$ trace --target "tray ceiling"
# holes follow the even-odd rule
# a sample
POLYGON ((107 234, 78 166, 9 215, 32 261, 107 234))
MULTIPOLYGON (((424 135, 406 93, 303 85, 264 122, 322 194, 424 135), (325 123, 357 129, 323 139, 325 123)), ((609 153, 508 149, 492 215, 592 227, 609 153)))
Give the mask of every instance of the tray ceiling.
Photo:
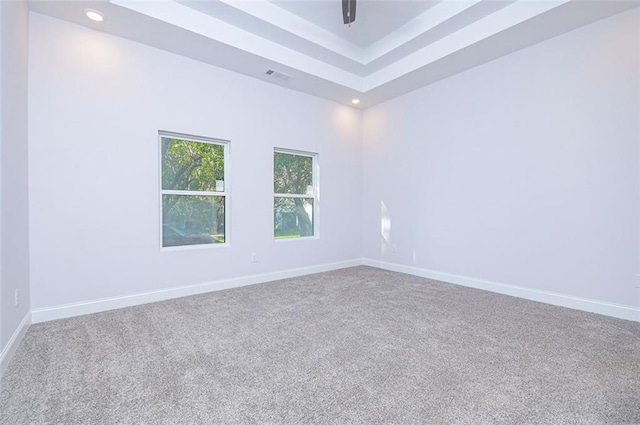
POLYGON ((194 1, 156 0, 105 0, 101 1, 29 1, 31 10, 120 36, 290 88, 350 105, 353 98, 361 99, 358 108, 364 108, 397 96, 517 50, 614 14, 638 6, 638 1, 548 0, 446 0, 437 1, 358 0, 356 21, 350 27, 342 25, 341 0, 279 0, 275 1, 223 0, 194 1), (85 8, 97 9, 105 15, 105 22, 98 23, 88 20, 84 13, 85 8))

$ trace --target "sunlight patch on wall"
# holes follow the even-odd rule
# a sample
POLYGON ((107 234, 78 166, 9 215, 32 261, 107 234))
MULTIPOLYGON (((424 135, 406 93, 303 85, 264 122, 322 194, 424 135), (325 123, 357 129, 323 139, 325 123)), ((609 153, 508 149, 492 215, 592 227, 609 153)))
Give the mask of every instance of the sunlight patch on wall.
POLYGON ((381 253, 383 254, 390 250, 389 249, 391 245, 391 219, 389 214, 389 210, 383 201, 381 201, 381 253))

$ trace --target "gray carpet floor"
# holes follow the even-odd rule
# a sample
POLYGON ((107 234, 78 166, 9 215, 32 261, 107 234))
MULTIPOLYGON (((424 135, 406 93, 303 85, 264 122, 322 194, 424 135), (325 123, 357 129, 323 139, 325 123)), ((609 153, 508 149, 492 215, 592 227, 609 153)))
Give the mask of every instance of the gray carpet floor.
POLYGON ((28 332, 1 382, 0 424, 47 423, 138 424, 142 423, 301 424, 593 424, 640 423, 640 323, 625 321, 367 267, 358 267, 33 325, 28 332))

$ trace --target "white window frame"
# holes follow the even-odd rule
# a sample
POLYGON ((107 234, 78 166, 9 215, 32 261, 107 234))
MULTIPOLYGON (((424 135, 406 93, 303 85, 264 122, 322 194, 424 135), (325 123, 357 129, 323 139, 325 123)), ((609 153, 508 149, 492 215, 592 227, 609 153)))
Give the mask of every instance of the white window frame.
POLYGON ((230 216, 229 209, 230 201, 229 168, 229 149, 230 141, 226 140, 166 131, 158 131, 159 183, 159 245, 161 251, 174 251, 217 248, 230 246, 230 216), (162 152, 162 138, 170 138, 184 140, 197 143, 205 143, 219 145, 223 146, 224 164, 224 191, 199 191, 177 190, 166 190, 162 188, 162 167, 163 163, 162 152), (220 243, 200 244, 164 247, 163 244, 163 209, 162 196, 165 195, 208 196, 210 197, 219 196, 224 196, 224 215, 225 243, 220 243))
MULTIPOLYGON (((273 151, 272 164, 272 176, 271 183, 273 189, 274 175, 273 160, 276 153, 288 154, 308 157, 312 158, 312 180, 313 194, 280 194, 273 191, 273 202, 277 198, 300 198, 313 199, 313 236, 308 236, 285 238, 276 238, 275 233, 275 228, 272 229, 272 235, 275 242, 282 243, 305 240, 315 240, 320 238, 319 227, 320 220, 319 215, 320 194, 319 179, 319 154, 312 152, 276 147, 273 151)), ((275 210, 271 213, 275 215, 275 210)), ((274 217, 272 215, 272 223, 274 217)))

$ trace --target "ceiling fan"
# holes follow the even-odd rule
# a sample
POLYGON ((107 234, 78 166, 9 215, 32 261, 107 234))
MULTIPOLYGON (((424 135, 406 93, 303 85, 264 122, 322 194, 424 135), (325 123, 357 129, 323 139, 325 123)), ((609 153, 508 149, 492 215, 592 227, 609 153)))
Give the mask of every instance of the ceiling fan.
POLYGON ((350 28, 352 22, 354 22, 356 17, 356 0, 342 0, 343 23, 346 25, 348 24, 350 28))

